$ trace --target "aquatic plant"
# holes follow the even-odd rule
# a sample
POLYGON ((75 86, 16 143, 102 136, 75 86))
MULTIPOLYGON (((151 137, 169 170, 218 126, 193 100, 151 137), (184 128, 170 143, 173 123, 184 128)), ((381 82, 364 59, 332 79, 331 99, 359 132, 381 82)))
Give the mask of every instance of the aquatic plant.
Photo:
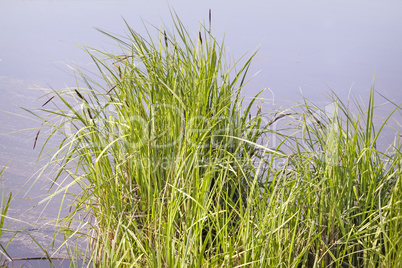
POLYGON ((173 31, 156 28, 157 39, 148 31, 148 37, 141 36, 128 25, 129 36, 123 37, 101 31, 116 41, 121 52, 112 53, 86 48, 98 70, 97 77, 77 69, 77 85, 64 91, 52 90, 41 110, 50 116, 43 118, 43 126, 51 129, 51 136, 61 134, 64 138, 58 147, 53 150, 50 163, 61 166, 52 186, 58 185, 57 193, 73 195, 70 212, 66 217, 57 219, 64 227, 67 241, 76 235, 87 236, 89 243, 87 265, 107 267, 227 267, 346 267, 399 267, 402 260, 400 230, 402 226, 401 197, 401 153, 399 144, 395 144, 393 154, 378 151, 375 146, 383 126, 375 133, 373 124, 374 102, 374 87, 371 91, 368 109, 361 108, 355 117, 336 95, 332 100, 337 114, 326 114, 308 102, 289 111, 272 114, 268 121, 259 110, 255 115, 250 116, 258 94, 246 107, 240 95, 252 57, 245 59, 240 67, 228 67, 223 46, 211 34, 211 27, 202 27, 194 39, 175 14, 173 31), (292 134, 286 134, 272 127, 283 118, 297 118, 292 134), (277 144, 260 144, 266 133, 276 137, 277 144), (79 186, 80 191, 72 190, 73 186, 79 186), (52 102, 56 108, 49 108, 52 102))
MULTIPOLYGON (((7 199, 4 195, 3 189, 0 189, 1 191, 2 197, 0 207, 0 239, 3 235, 3 231, 6 229, 3 229, 4 223, 9 206, 11 201, 12 196, 11 192, 8 197, 7 199)), ((0 244, 0 262, 4 257, 9 260, 11 258, 10 257, 7 252, 6 249, 9 243, 5 246, 1 243, 0 244)), ((0 171, 0 179, 2 179, 2 175, 5 169, 5 167, 3 167, 0 171)))

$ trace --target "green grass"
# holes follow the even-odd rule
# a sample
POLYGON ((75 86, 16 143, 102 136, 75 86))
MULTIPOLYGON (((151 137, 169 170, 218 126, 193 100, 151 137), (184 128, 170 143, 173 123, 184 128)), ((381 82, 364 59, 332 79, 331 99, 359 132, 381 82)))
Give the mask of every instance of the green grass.
MULTIPOLYGON (((1 193, 1 197, 2 197, 0 205, 0 239, 3 235, 3 232, 8 230, 4 228, 4 222, 6 218, 7 211, 8 211, 12 196, 11 192, 8 197, 7 199, 4 195, 4 190, 0 188, 1 193)), ((1 243, 0 244, 0 261, 3 261, 3 258, 10 260, 10 257, 7 252, 6 249, 9 244, 8 242, 5 246, 1 243)), ((5 167, 3 167, 0 171, 0 179, 2 179, 2 176, 5 169, 5 167)))
POLYGON ((54 108, 48 104, 40 111, 49 114, 43 118, 43 127, 51 130, 50 136, 62 134, 65 139, 52 152, 51 163, 59 163, 60 171, 53 185, 62 185, 55 192, 74 196, 70 214, 56 220, 65 227, 66 241, 78 235, 88 237, 87 266, 106 267, 397 267, 402 265, 401 231, 402 226, 401 153, 399 144, 395 144, 392 153, 378 151, 375 146, 383 126, 375 133, 373 123, 374 101, 374 87, 371 91, 368 108, 361 109, 356 116, 334 95, 332 100, 337 108, 337 116, 317 116, 319 109, 307 102, 290 113, 272 115, 272 120, 265 124, 262 112, 249 116, 258 97, 254 96, 250 104, 245 106, 240 95, 252 57, 233 67, 226 61, 223 43, 218 43, 207 28, 202 27, 194 39, 174 14, 172 31, 156 29, 159 38, 138 35, 128 24, 129 35, 125 38, 105 33, 116 41, 121 52, 113 54, 91 49, 86 49, 99 71, 96 76, 77 70, 77 85, 65 91, 52 91, 54 108), (292 117, 298 119, 291 135, 272 130, 275 120, 292 117), (278 142, 273 148, 259 143, 265 135, 276 135, 278 142), (82 224, 81 230, 71 226, 77 221, 82 224), (72 185, 79 186, 80 191, 69 191, 72 185))

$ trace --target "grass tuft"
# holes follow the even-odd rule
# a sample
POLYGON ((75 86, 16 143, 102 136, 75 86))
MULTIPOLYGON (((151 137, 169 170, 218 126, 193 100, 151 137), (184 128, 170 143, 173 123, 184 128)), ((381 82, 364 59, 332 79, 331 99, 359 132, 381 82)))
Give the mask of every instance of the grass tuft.
POLYGON ((60 171, 53 181, 60 186, 66 177, 73 181, 55 192, 73 194, 70 213, 59 221, 64 224, 67 237, 78 234, 86 236, 89 242, 89 265, 106 267, 333 267, 400 267, 402 260, 400 231, 402 227, 401 153, 399 139, 394 144, 392 153, 378 151, 376 145, 385 122, 376 133, 373 122, 374 104, 374 86, 371 91, 367 110, 357 106, 359 113, 355 116, 335 94, 332 98, 333 110, 329 115, 307 101, 292 112, 277 113, 267 122, 260 108, 255 116, 249 116, 258 95, 246 106, 240 95, 253 56, 230 68, 226 60, 223 46, 211 34, 211 14, 208 28, 204 27, 194 36, 187 31, 177 16, 173 13, 174 30, 157 29, 157 39, 147 30, 148 36, 142 36, 128 25, 129 36, 121 37, 102 31, 116 42, 121 52, 112 53, 86 48, 98 70, 97 78, 77 69, 77 86, 64 92, 54 91, 47 103, 59 103, 56 110, 41 108, 50 116, 43 119, 43 126, 52 128, 52 135, 61 135, 65 138, 53 152, 51 163, 59 163, 60 171), (298 118, 291 134, 287 131, 271 130, 274 125, 285 118, 298 118), (88 232, 79 232, 71 226, 78 220, 90 227, 88 232), (266 135, 274 135, 276 143, 260 144, 266 135), (81 191, 69 192, 71 185, 78 185, 81 191))

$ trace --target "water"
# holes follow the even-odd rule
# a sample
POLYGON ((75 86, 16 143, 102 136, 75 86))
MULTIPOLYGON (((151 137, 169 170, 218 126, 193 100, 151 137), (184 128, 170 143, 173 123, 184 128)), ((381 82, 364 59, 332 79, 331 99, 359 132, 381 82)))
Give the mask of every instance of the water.
MULTIPOLYGON (((122 16, 137 32, 144 33, 141 19, 157 26, 163 25, 162 20, 171 28, 169 5, 177 12, 184 24, 196 37, 200 22, 208 22, 208 9, 212 8, 212 33, 220 39, 225 35, 226 51, 236 58, 259 49, 249 72, 250 77, 258 73, 247 85, 244 95, 251 96, 263 88, 270 88, 263 95, 270 110, 292 105, 301 100, 302 94, 322 108, 330 102, 321 95, 330 88, 346 101, 349 95, 366 99, 375 74, 375 89, 398 105, 402 104, 402 55, 401 51, 402 43, 402 2, 398 1, 265 1, 229 1, 167 1, 143 1, 0 1, 0 168, 8 163, 2 184, 5 193, 12 191, 14 196, 8 216, 21 220, 9 228, 18 229, 35 222, 39 216, 44 218, 57 217, 60 199, 56 199, 46 207, 42 205, 26 211, 42 198, 33 198, 47 193, 48 184, 52 177, 47 172, 27 194, 28 186, 19 191, 27 181, 29 186, 41 164, 34 163, 40 151, 32 149, 39 122, 19 108, 37 109, 44 103, 44 99, 37 100, 44 92, 36 88, 46 87, 61 88, 74 85, 74 78, 68 66, 75 64, 91 68, 91 60, 76 44, 82 44, 103 49, 116 49, 108 38, 96 31, 94 27, 121 34, 126 32, 122 16), (22 132, 15 132, 23 129, 30 129, 22 132)), ((21 232, 9 247, 11 257, 41 257, 44 253, 21 232)), ((53 226, 37 226, 30 232, 46 248, 53 236, 53 226)), ((378 110, 376 119, 379 124, 394 107, 386 104, 378 110)), ((401 114, 399 110, 391 125, 400 129, 401 114)), ((381 142, 386 145, 394 136, 389 130, 381 142)), ((44 143, 46 137, 42 134, 38 140, 38 148, 44 143)), ((7 232, 0 241, 6 244, 11 235, 7 232)), ((377 95, 378 104, 386 102, 377 95)))

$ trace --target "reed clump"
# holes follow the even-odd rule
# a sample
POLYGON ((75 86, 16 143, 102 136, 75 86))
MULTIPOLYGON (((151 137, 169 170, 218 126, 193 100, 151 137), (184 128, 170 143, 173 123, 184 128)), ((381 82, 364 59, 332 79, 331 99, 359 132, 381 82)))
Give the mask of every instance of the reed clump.
MULTIPOLYGON (((0 210, 0 240, 5 232, 10 231, 6 228, 4 228, 4 224, 6 217, 7 212, 9 208, 12 197, 12 196, 11 192, 7 198, 4 194, 4 189, 0 189, 1 193, 0 210)), ((6 250, 9 244, 10 243, 6 243, 4 246, 3 243, 0 243, 0 261, 3 261, 3 259, 8 260, 10 259, 10 257, 6 250)), ((6 167, 4 165, 4 167, 0 169, 0 180, 2 180, 3 173, 6 167)))
POLYGON ((395 144, 393 154, 380 152, 375 148, 379 133, 373 131, 373 88, 367 110, 361 110, 356 118, 338 98, 332 99, 337 108, 337 116, 316 116, 318 109, 307 103, 291 113, 276 115, 268 122, 261 113, 248 117, 258 96, 254 96, 249 106, 243 105, 240 94, 252 56, 239 67, 228 68, 223 47, 211 34, 210 27, 201 29, 194 40, 177 17, 173 16, 174 31, 158 29, 158 38, 140 36, 128 24, 129 36, 120 37, 104 32, 118 43, 122 53, 109 53, 97 50, 87 50, 98 69, 98 78, 77 70, 81 82, 66 92, 53 91, 52 102, 66 108, 41 109, 49 114, 43 123, 65 138, 54 152, 51 162, 60 164, 60 172, 54 182, 59 183, 65 174, 73 181, 56 192, 65 193, 74 183, 82 190, 71 194, 75 197, 69 215, 59 220, 67 228, 85 214, 83 222, 91 227, 88 233, 74 229, 66 233, 66 239, 78 233, 89 238, 89 265, 107 267, 318 267, 397 267, 402 261, 400 230, 402 226, 401 153, 399 145, 395 144), (277 120, 291 116, 299 119, 292 135, 282 133, 272 127, 277 120), (264 135, 275 135, 278 144, 260 145, 264 135))

